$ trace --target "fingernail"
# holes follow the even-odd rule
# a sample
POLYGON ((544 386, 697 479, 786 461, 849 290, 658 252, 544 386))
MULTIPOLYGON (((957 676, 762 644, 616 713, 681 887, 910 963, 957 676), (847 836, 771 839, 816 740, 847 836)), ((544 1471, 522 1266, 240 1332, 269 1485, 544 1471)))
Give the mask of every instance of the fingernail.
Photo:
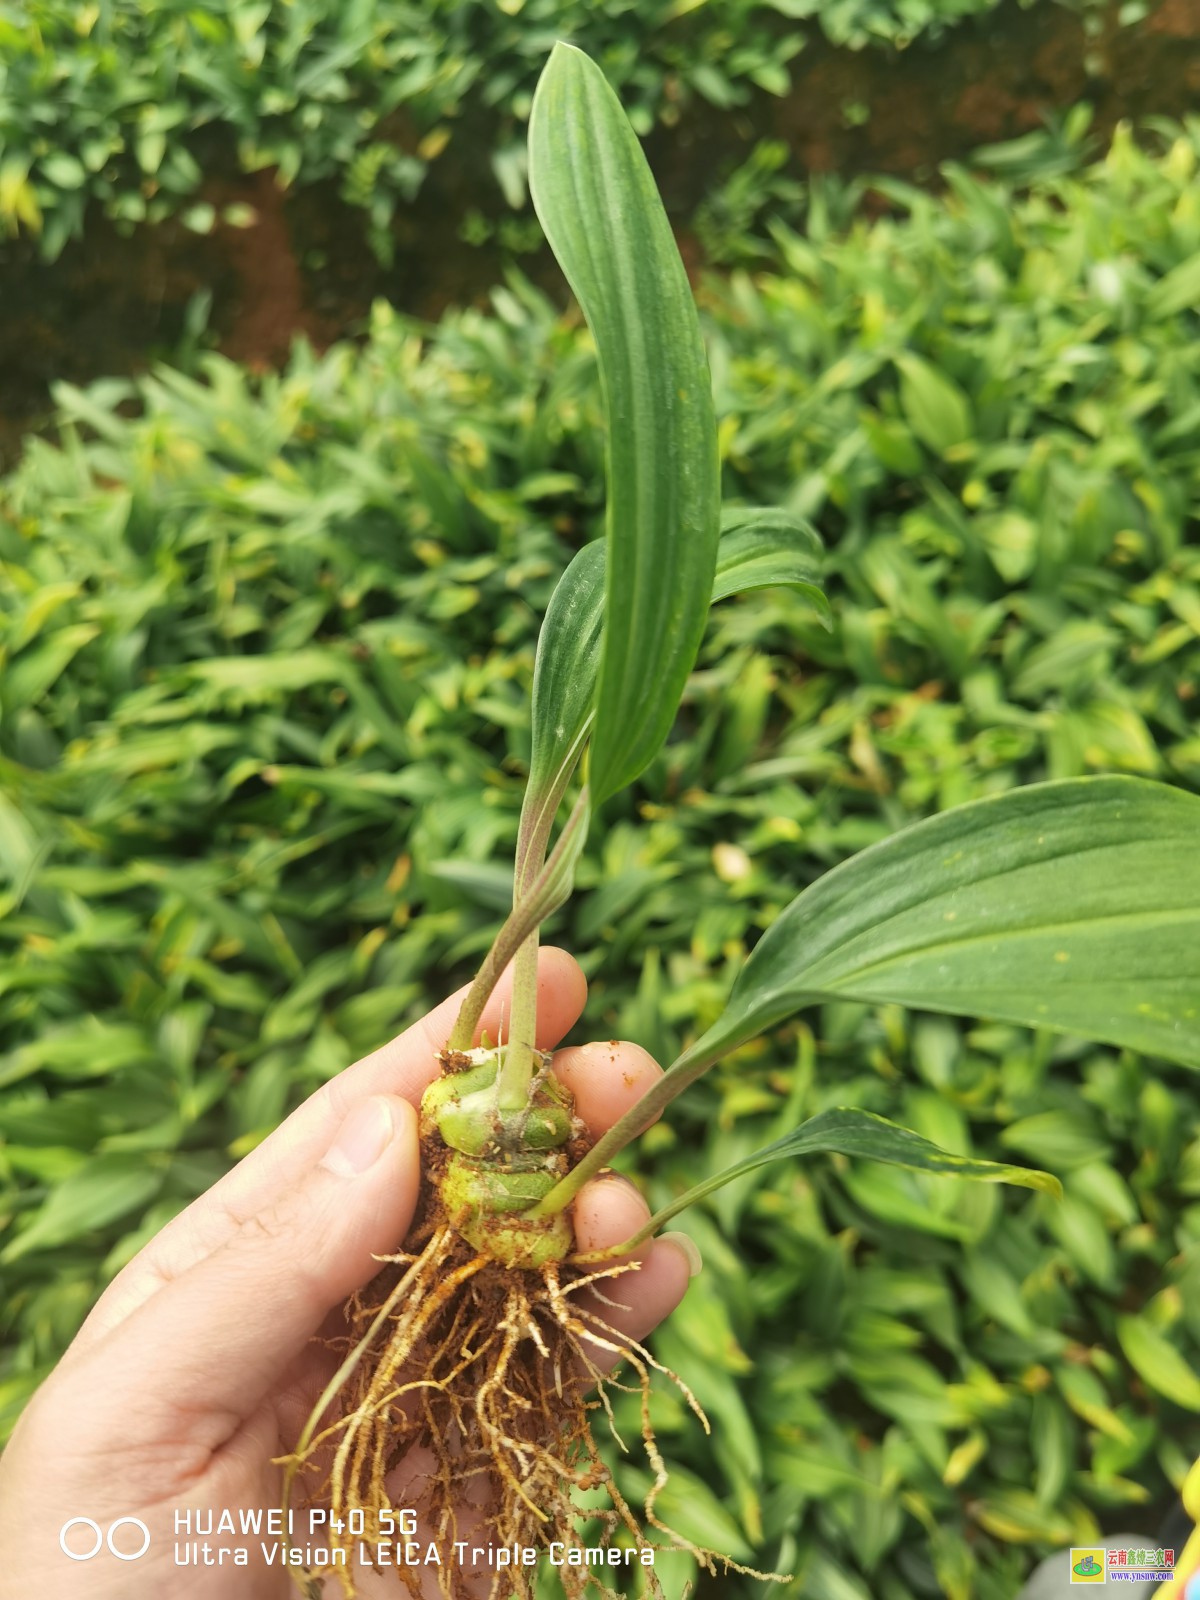
POLYGON ((623 1174, 609 1170, 601 1173, 594 1181, 599 1184, 608 1185, 621 1188, 625 1191, 635 1196, 644 1203, 644 1197, 641 1191, 633 1180, 623 1174))
POLYGON ((688 1262, 689 1278, 693 1278, 702 1270, 703 1262, 700 1251, 694 1240, 684 1232, 678 1231, 661 1234, 656 1242, 668 1243, 676 1247, 688 1262))
POLYGON ((390 1103, 386 1098, 372 1097, 362 1102, 349 1112, 340 1127, 333 1143, 321 1161, 323 1167, 339 1176, 350 1177, 361 1175, 373 1166, 391 1141, 395 1130, 390 1103))

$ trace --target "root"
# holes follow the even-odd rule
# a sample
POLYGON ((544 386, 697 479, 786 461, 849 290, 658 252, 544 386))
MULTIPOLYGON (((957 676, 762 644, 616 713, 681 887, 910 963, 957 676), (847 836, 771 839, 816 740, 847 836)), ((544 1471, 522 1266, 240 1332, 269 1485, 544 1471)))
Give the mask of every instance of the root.
MULTIPOLYGON (((329 1504, 328 1543, 345 1599, 356 1595, 355 1575, 383 1542, 391 1545, 381 1562, 414 1597, 435 1590, 444 1600, 485 1591, 492 1600, 533 1600, 537 1567, 520 1562, 524 1550, 547 1551, 556 1540, 560 1553, 579 1543, 575 1526, 584 1516, 600 1526, 592 1547, 632 1549, 648 1596, 664 1600, 652 1563, 656 1548, 686 1549, 707 1572, 738 1565, 679 1536, 656 1515, 655 1504, 668 1478, 650 1418, 650 1375, 665 1372, 708 1429, 695 1396, 645 1350, 579 1301, 579 1291, 636 1269, 629 1261, 588 1273, 551 1264, 538 1270, 509 1269, 474 1251, 453 1229, 431 1228, 421 1250, 396 1257, 350 1307, 348 1351, 285 1466, 285 1496, 329 1504), (631 1391, 641 1396, 641 1437, 655 1477, 641 1518, 622 1496, 592 1437, 590 1415, 601 1407, 618 1442, 609 1391, 631 1391), (636 1381, 628 1385, 601 1371, 600 1360, 614 1355, 629 1365, 636 1381), (418 1508, 420 1532, 398 1528, 395 1507, 418 1508), (582 1510, 576 1494, 602 1489, 608 1506, 582 1510), (413 1540, 417 1561, 404 1564, 404 1542, 413 1540), (642 1529, 642 1519, 663 1538, 653 1543, 642 1529)), ((606 1590, 594 1566, 556 1566, 566 1600, 606 1590)), ((323 1592, 315 1573, 309 1593, 323 1592)))

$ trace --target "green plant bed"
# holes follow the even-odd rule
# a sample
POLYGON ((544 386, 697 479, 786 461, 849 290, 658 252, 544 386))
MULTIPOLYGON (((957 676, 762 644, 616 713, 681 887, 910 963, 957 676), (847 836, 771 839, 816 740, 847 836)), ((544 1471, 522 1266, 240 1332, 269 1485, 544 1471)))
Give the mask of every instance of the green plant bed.
MULTIPOLYGON (((809 39, 820 35, 835 45, 903 47, 917 38, 933 39, 997 0, 642 0, 379 0, 341 9, 319 0, 182 9, 121 1, 102 7, 38 0, 0 12, 0 236, 34 232, 50 260, 82 233, 90 204, 126 228, 180 214, 188 227, 205 234, 221 221, 243 227, 253 220, 246 202, 223 199, 206 180, 272 167, 283 186, 337 177, 343 197, 366 212, 370 247, 390 260, 394 212, 414 197, 428 169, 455 139, 480 151, 507 203, 520 207, 525 199, 525 127, 537 72, 554 38, 571 38, 593 53, 622 93, 639 133, 675 124, 692 109, 742 107, 757 93, 784 97, 791 87, 789 64, 809 39)), ((1135 5, 1122 18, 1142 17, 1135 5)))
MULTIPOLYGON (((601 407, 590 337, 515 277, 492 303, 428 329, 378 307, 364 348, 297 349, 285 373, 260 380, 207 356, 201 382, 173 373, 58 392, 61 443, 34 442, 0 492, 4 669, 0 684, 0 1287, 5 1344, 0 1396, 10 1420, 116 1265, 318 1084, 476 967, 505 904, 529 747, 526 707, 536 631, 557 576, 602 523, 601 407)), ((587 1032, 638 1038, 665 1061, 716 1019, 740 959, 796 892, 830 865, 917 817, 1046 776, 1122 770, 1198 787, 1200 358, 1195 312, 1197 131, 1172 130, 1155 156, 1120 138, 1104 162, 1021 195, 954 176, 947 203, 892 186, 897 215, 800 237, 776 227, 770 269, 706 287, 702 314, 715 380, 726 498, 776 502, 818 521, 831 547, 832 636, 788 590, 751 594, 716 611, 673 738, 587 846, 575 902, 548 934, 593 956, 587 1032)), ((954 1151, 1048 1167, 1064 1178, 1064 1203, 832 1160, 750 1174, 683 1219, 708 1263, 658 1352, 692 1378, 719 1426, 711 1446, 664 1390, 656 1422, 686 1503, 740 1560, 778 1540, 805 1596, 1008 1600, 1037 1554, 1110 1525, 1154 1527, 1193 1451, 1200 1317, 1200 1085, 1183 1070, 1021 1030, 837 1002, 737 1053, 700 1083, 635 1158, 656 1206, 704 1170, 725 1166, 827 1105, 854 1103, 904 1122, 954 1151)))

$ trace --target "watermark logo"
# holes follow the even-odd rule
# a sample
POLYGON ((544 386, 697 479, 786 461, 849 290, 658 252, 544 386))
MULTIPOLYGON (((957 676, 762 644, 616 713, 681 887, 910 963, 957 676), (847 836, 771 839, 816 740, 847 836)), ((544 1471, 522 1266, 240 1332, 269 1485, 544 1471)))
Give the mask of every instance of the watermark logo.
POLYGON ((1104 1583, 1107 1577, 1106 1552, 1102 1546, 1090 1548, 1071 1548, 1070 1553, 1070 1580, 1071 1584, 1082 1583, 1104 1583))
POLYGON ((83 1516, 75 1516, 64 1523, 59 1534, 60 1549, 71 1560, 80 1562, 90 1560, 97 1556, 105 1546, 112 1555, 123 1561, 134 1561, 145 1555, 150 1545, 150 1534, 146 1524, 136 1517, 124 1516, 111 1523, 106 1531, 93 1519, 83 1516), (123 1528, 136 1530, 117 1541, 116 1535, 123 1528), (132 1548, 140 1535, 139 1548, 132 1548))
POLYGON ((1135 1547, 1115 1548, 1093 1547, 1078 1547, 1070 1550, 1070 1583, 1143 1582, 1158 1585, 1173 1575, 1175 1563, 1174 1549, 1135 1547))
POLYGON ((1118 1582, 1144 1582, 1158 1585, 1174 1574, 1175 1550, 1161 1547, 1154 1548, 1128 1547, 1110 1549, 1107 1556, 1109 1581, 1118 1582))

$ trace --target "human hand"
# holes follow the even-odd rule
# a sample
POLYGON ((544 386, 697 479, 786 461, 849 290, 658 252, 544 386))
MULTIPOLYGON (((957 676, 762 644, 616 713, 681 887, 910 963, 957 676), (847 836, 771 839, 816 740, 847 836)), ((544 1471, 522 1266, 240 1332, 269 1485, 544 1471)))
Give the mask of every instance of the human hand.
MULTIPOLYGON (((256 1512, 280 1505, 280 1468, 272 1462, 291 1448, 336 1359, 313 1336, 335 1332, 342 1301, 376 1274, 379 1256, 395 1252, 410 1227, 419 1191, 417 1107, 462 999, 462 990, 398 1037, 327 1083, 231 1172, 170 1223, 113 1279, 60 1363, 28 1405, 0 1462, 0 1600, 52 1594, 61 1600, 284 1600, 298 1592, 282 1560, 282 1542, 264 1531, 260 1541, 281 1551, 269 1566, 254 1535, 205 1539, 177 1529, 176 1514, 256 1512), (90 1518, 103 1531, 122 1518, 138 1519, 150 1533, 142 1558, 123 1561, 103 1545, 94 1560, 70 1560, 59 1544, 60 1529, 72 1517, 90 1518), (249 1549, 248 1565, 176 1565, 176 1544, 249 1549)), ((559 1050, 553 1068, 575 1096, 576 1112, 596 1136, 638 1100, 661 1070, 639 1046, 604 1044, 559 1050)), ((674 1241, 662 1239, 640 1250, 641 1270, 620 1278, 623 1309, 607 1309, 608 1322, 638 1340, 675 1307, 686 1289, 690 1260, 674 1241)), ((607 1178, 585 1186, 573 1209, 576 1240, 581 1251, 621 1242, 648 1220, 646 1205, 624 1180, 607 1178)), ((582 1012, 587 986, 578 965, 561 949, 539 953, 537 1045, 554 1047, 582 1012)), ((399 1577, 364 1569, 358 1592, 366 1600, 400 1593, 399 1577)), ((509 1007, 510 975, 505 975, 480 1023, 494 1038, 509 1007)), ((111 1532, 114 1549, 131 1556, 144 1537, 131 1521, 111 1532)), ((97 1536, 84 1524, 65 1536, 70 1549, 84 1554, 97 1536)))

